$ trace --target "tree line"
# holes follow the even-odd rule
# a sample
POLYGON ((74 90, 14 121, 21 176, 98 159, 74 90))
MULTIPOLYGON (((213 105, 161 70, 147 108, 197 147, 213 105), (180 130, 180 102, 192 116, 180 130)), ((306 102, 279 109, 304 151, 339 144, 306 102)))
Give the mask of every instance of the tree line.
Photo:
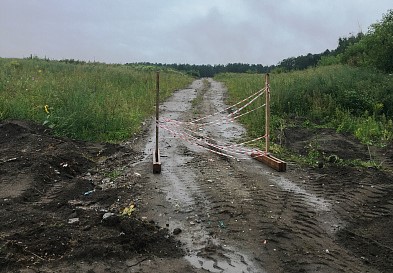
POLYGON ((173 64, 142 62, 136 63, 128 63, 125 65, 135 66, 139 66, 164 68, 168 68, 184 72, 194 77, 212 77, 217 74, 222 73, 266 73, 272 70, 273 66, 265 66, 261 64, 234 63, 230 63, 225 65, 220 64, 216 65, 204 64, 200 65, 190 64, 179 64, 173 63, 173 64))

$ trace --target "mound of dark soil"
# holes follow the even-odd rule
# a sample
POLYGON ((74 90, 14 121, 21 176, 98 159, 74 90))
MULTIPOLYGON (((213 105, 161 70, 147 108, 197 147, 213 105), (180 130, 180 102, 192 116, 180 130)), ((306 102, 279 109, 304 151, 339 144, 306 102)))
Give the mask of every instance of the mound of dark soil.
POLYGON ((145 221, 138 220, 137 210, 130 215, 121 215, 122 209, 129 206, 138 192, 138 187, 135 187, 138 177, 117 169, 118 160, 133 162, 139 155, 128 148, 118 145, 76 141, 53 136, 47 128, 33 123, 17 121, 0 122, 0 213, 1 217, 0 234, 0 272, 10 272, 25 266, 58 261, 95 261, 103 258, 126 259, 137 253, 141 253, 161 257, 177 257, 183 255, 179 243, 170 237, 167 230, 145 221), (109 218, 103 217, 105 213, 111 213, 109 218))
POLYGON ((367 146, 361 144, 356 138, 351 135, 347 134, 346 135, 338 133, 333 129, 323 128, 315 128, 289 127, 284 130, 285 146, 294 152, 304 156, 308 155, 310 151, 317 151, 327 157, 333 155, 345 160, 353 160, 357 159, 364 160, 369 160, 367 146))

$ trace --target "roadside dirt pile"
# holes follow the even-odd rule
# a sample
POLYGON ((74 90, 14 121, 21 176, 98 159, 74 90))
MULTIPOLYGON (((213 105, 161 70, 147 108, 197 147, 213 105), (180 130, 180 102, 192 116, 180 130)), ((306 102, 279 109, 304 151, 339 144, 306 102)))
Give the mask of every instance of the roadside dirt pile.
POLYGON ((121 260, 142 254, 146 256, 152 255, 160 257, 182 257, 183 252, 178 243, 169 236, 167 230, 156 226, 154 222, 143 221, 134 216, 132 209, 122 215, 125 208, 135 208, 134 198, 138 192, 139 174, 121 174, 125 177, 114 182, 119 161, 134 161, 139 154, 123 146, 82 142, 53 136, 46 128, 32 123, 18 121, 0 122, 0 213, 1 217, 0 234, 0 272, 11 272, 19 268, 55 262, 60 260, 75 263, 79 261, 90 262, 100 260, 121 260))

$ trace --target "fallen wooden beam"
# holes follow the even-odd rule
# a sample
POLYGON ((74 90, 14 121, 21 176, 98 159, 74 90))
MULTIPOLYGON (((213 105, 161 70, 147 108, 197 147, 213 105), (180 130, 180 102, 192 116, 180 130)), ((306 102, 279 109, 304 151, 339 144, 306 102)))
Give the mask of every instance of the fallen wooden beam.
POLYGON ((286 170, 286 162, 283 161, 269 154, 263 153, 252 153, 251 156, 253 158, 276 170, 280 172, 285 172, 286 170))
POLYGON ((153 153, 153 173, 156 174, 157 174, 161 173, 161 169, 160 154, 159 149, 158 149, 154 152, 153 153))

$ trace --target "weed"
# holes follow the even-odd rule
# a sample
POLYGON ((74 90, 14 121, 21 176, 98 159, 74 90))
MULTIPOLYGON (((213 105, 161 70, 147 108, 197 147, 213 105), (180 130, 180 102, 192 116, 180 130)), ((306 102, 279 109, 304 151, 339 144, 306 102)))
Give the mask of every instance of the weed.
POLYGON ((115 169, 109 172, 104 174, 104 175, 106 178, 110 178, 111 181, 114 181, 115 180, 123 174, 123 171, 118 169, 115 169))

